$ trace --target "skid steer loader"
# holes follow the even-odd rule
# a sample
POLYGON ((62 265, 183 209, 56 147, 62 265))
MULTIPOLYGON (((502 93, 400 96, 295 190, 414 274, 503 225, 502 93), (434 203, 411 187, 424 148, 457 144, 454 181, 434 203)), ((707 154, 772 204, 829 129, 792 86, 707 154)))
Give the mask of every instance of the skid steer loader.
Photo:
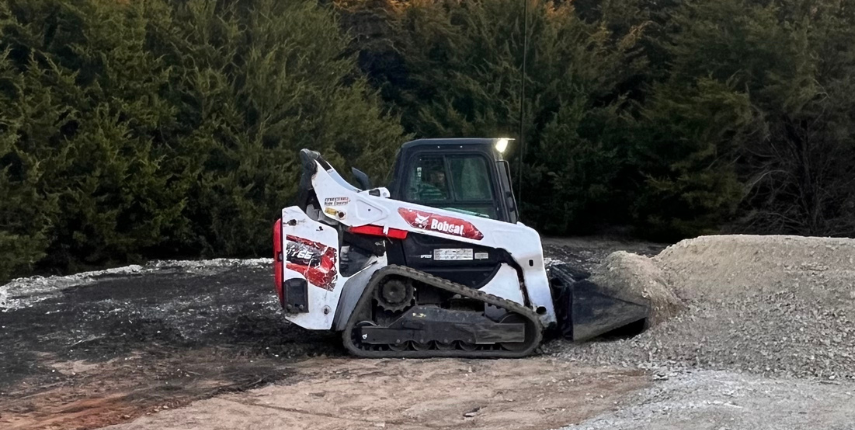
POLYGON ((358 187, 350 184, 318 153, 304 149, 300 153, 302 170, 296 206, 286 207, 274 225, 275 287, 287 320, 307 329, 341 331, 345 347, 354 355, 365 357, 522 357, 534 352, 548 329, 578 342, 647 319, 648 307, 643 299, 616 293, 586 280, 586 274, 566 265, 546 266, 538 232, 520 223, 507 162, 502 158, 508 139, 423 139, 405 143, 398 152, 388 187, 373 188, 366 174, 353 169, 358 187))

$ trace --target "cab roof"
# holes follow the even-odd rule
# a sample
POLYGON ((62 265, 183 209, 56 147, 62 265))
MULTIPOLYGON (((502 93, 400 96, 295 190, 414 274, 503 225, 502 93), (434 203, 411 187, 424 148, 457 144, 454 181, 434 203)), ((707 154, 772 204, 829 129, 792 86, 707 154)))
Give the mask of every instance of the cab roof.
POLYGON ((407 142, 402 145, 401 149, 409 149, 424 146, 449 146, 464 145, 487 146, 493 146, 498 138, 426 138, 424 139, 419 139, 407 142))

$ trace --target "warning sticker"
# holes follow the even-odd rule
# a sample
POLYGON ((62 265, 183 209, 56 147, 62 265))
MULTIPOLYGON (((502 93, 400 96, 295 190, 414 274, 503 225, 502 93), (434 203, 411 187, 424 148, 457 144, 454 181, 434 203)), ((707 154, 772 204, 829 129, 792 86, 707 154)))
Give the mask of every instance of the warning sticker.
POLYGON ((469 260, 473 260, 473 249, 450 249, 447 248, 443 249, 434 249, 434 261, 452 261, 469 260))
POLYGON ((349 202, 349 198, 347 197, 334 197, 330 198, 325 198, 325 206, 343 206, 348 204, 349 202))

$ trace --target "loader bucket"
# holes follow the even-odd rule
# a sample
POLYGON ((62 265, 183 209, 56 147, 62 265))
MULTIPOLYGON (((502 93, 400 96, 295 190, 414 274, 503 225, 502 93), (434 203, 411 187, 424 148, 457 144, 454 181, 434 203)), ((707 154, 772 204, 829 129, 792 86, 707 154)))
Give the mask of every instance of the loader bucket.
POLYGON ((649 302, 642 297, 592 282, 588 278, 589 274, 566 264, 553 264, 548 267, 548 274, 551 286, 553 287, 558 328, 562 336, 575 342, 585 341, 593 338, 633 324, 645 324, 650 312, 649 302))

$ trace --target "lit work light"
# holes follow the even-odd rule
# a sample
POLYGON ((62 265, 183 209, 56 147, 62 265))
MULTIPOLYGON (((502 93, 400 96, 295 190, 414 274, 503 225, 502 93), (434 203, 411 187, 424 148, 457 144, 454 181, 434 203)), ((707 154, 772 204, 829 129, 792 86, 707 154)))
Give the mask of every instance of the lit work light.
POLYGON ((514 139, 504 138, 498 138, 495 145, 495 149, 500 153, 504 153, 504 152, 507 148, 509 141, 514 139))

